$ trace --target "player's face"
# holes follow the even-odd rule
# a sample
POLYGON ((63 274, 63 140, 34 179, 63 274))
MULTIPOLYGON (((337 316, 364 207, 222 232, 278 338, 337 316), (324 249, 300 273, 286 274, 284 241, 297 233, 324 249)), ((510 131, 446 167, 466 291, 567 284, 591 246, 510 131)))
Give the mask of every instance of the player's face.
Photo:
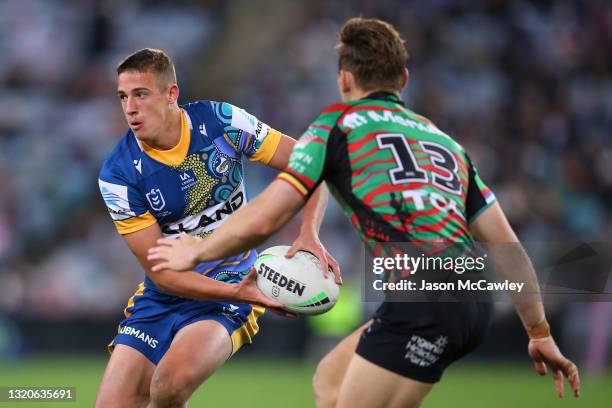
POLYGON ((129 126, 139 140, 153 142, 157 140, 166 127, 166 122, 169 117, 170 103, 168 89, 161 89, 160 82, 157 75, 152 72, 140 72, 133 70, 123 72, 119 75, 117 93, 120 99, 123 111, 129 126))

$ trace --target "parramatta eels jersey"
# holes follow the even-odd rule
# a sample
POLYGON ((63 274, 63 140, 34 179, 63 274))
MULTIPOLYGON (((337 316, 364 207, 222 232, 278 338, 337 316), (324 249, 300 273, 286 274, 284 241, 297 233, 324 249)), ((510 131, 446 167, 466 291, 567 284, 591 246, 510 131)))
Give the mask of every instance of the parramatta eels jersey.
MULTIPOLYGON (((120 234, 130 234, 158 222, 165 237, 177 237, 181 232, 204 237, 220 226, 232 213, 247 202, 241 159, 243 155, 250 160, 267 164, 273 157, 282 135, 243 110, 228 103, 207 101, 198 101, 181 107, 181 130, 179 143, 170 150, 156 150, 137 139, 131 130, 126 133, 104 163, 99 176, 99 186, 108 210, 120 234)), ((211 278, 232 283, 239 282, 253 263, 257 255, 254 249, 236 256, 199 265, 196 270, 211 278)), ((154 287, 154 283, 145 277, 145 287, 154 287)))
POLYGON ((309 196, 321 181, 325 180, 363 241, 373 250, 378 242, 474 242, 467 225, 496 200, 494 195, 483 183, 469 157, 460 145, 436 127, 430 120, 407 109, 399 99, 390 93, 374 93, 361 100, 331 105, 313 122, 294 147, 288 167, 277 177, 290 183, 303 196, 309 196))

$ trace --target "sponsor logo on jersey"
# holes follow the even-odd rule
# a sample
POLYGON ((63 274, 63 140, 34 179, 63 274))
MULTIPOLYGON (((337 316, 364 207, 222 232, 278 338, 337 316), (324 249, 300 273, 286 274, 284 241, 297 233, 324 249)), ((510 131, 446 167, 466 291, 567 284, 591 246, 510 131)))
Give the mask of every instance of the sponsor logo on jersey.
POLYGON ((128 188, 125 186, 107 182, 99 179, 99 185, 101 193, 110 214, 114 221, 121 221, 135 216, 135 213, 131 209, 128 200, 128 188))
POLYGON ((184 172, 180 174, 179 175, 181 182, 181 190, 183 191, 192 187, 197 184, 196 183, 196 179, 193 175, 186 172, 184 172))
POLYGON ((165 207, 165 201, 160 189, 158 188, 153 188, 150 192, 146 193, 146 197, 152 209, 156 211, 159 211, 165 207))
POLYGON ((456 201, 450 198, 447 198, 441 194, 436 192, 432 192, 422 189, 406 190, 402 192, 402 196, 412 204, 417 211, 422 211, 432 206, 441 212, 446 213, 452 212, 460 218, 465 219, 463 212, 459 209, 456 201))
POLYGON ((388 110, 381 111, 353 112, 345 115, 341 125, 347 128, 354 129, 372 122, 389 122, 397 124, 424 132, 441 136, 450 137, 445 133, 443 132, 434 125, 430 123, 423 123, 412 119, 406 116, 407 115, 397 114, 388 110))
POLYGON ((262 122, 258 120, 256 125, 255 134, 256 138, 258 141, 262 141, 264 137, 268 134, 269 130, 268 126, 262 122))
POLYGON ((199 213, 182 219, 178 222, 173 223, 162 226, 162 232, 166 235, 174 235, 183 232, 187 233, 198 234, 211 231, 218 227, 226 218, 243 205, 246 200, 243 188, 241 184, 230 196, 228 200, 215 206, 206 209, 199 213))
POLYGON ((147 334, 143 331, 129 326, 123 326, 118 333, 132 336, 142 341, 150 346, 151 348, 155 349, 158 344, 158 340, 147 334))
POLYGON ((260 121, 252 115, 248 113, 242 109, 236 107, 232 107, 232 113, 231 126, 242 130, 254 135, 256 139, 260 142, 268 135, 269 128, 266 124, 260 121))

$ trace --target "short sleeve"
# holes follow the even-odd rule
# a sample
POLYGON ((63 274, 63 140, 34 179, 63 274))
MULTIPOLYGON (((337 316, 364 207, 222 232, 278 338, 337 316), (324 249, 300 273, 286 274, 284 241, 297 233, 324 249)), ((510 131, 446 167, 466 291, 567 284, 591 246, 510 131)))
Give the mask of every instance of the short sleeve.
POLYGON ((286 181, 292 186, 306 199, 317 187, 324 177, 324 171, 327 152, 327 141, 328 143, 331 128, 315 121, 300 138, 295 144, 290 157, 288 165, 276 178, 286 181))
POLYGON ((125 181, 125 178, 107 171, 103 169, 98 180, 100 191, 109 213, 120 235, 136 232, 143 229, 157 222, 156 218, 148 211, 148 208, 144 202, 144 198, 137 189, 125 181))
POLYGON ((214 108, 218 118, 224 128, 225 136, 228 142, 238 152, 242 153, 251 161, 256 161, 267 165, 271 160, 275 153, 281 138, 281 133, 262 122, 254 116, 242 109, 228 103, 223 102, 214 108))
POLYGON ((482 212, 496 201, 496 198, 492 191, 484 184, 470 158, 466 155, 468 166, 469 177, 468 182, 468 188, 466 202, 466 212, 468 223, 473 222, 482 212))

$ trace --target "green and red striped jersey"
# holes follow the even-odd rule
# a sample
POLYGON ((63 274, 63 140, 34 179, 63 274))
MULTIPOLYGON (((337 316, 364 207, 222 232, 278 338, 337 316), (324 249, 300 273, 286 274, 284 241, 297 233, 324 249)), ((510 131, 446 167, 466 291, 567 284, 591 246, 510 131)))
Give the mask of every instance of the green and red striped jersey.
POLYGON ((430 120, 407 109, 397 97, 391 94, 379 92, 357 101, 331 105, 313 122, 295 145, 288 166, 278 177, 290 183, 303 197, 308 197, 324 179, 365 243, 372 248, 376 242, 473 242, 468 226, 481 212, 495 201, 494 195, 482 182, 473 164, 461 145, 436 127, 430 120))

